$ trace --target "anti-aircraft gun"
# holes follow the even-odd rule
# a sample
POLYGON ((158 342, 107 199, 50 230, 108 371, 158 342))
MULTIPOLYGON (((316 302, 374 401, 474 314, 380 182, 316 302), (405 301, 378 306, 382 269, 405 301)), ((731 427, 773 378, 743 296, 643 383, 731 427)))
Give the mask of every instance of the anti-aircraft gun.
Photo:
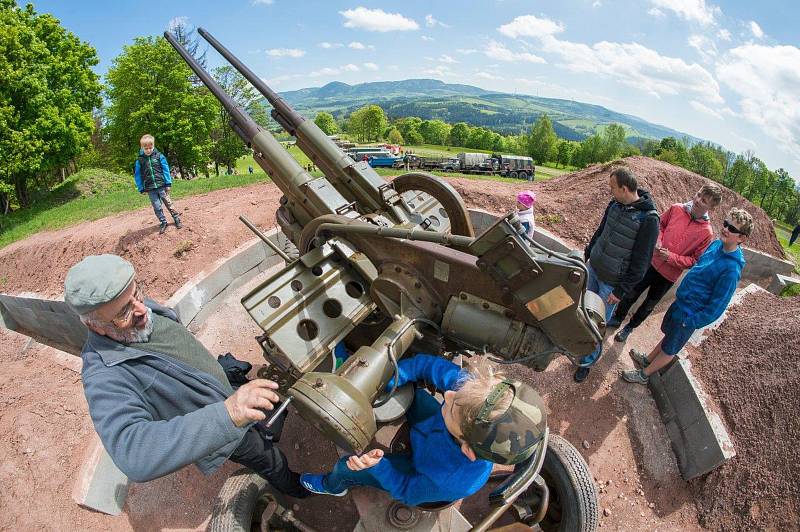
MULTIPOLYGON (((230 126, 254 152, 254 158, 283 193, 276 216, 279 226, 298 251, 298 257, 242 299, 243 306, 265 333, 257 338, 268 364, 258 374, 275 382, 302 417, 342 448, 357 453, 364 452, 378 429, 374 410, 389 400, 396 390, 386 390, 388 382, 398 373, 398 358, 419 350, 444 355, 458 353, 492 357, 500 363, 521 363, 541 372, 559 352, 575 361, 595 348, 601 337, 603 302, 586 288, 587 271, 581 256, 554 252, 526 236, 515 213, 509 213, 476 237, 464 200, 446 181, 424 172, 411 172, 387 182, 365 162, 354 162, 317 125, 299 114, 206 30, 197 31, 271 103, 271 115, 324 174, 320 178, 309 174, 275 138, 242 110, 169 32, 164 36, 230 114, 230 126), (335 349, 341 342, 354 353, 337 369, 335 349)), ((474 530, 484 530, 531 486, 538 487, 538 502, 529 502, 528 523, 539 522, 547 508, 547 488, 539 475, 546 452, 548 431, 540 432, 541 446, 491 497, 495 508, 474 530)), ((581 530, 595 522, 597 517, 587 516, 581 530)))

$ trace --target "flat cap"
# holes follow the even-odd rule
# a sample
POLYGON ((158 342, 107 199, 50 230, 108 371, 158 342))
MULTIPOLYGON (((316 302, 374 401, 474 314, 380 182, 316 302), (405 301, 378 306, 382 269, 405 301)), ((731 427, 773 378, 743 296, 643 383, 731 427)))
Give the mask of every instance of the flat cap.
POLYGON ((131 263, 116 255, 106 254, 86 257, 68 271, 65 281, 65 302, 79 314, 86 314, 119 296, 129 285, 134 277, 135 271, 131 263))

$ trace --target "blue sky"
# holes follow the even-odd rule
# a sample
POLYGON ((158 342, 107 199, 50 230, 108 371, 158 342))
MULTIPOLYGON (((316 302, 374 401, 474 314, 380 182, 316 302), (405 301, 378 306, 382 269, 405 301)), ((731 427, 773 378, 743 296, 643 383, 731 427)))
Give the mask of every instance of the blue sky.
MULTIPOLYGON (((600 105, 717 142, 736 152, 751 150, 772 168, 785 167, 796 179, 800 178, 800 10, 794 1, 628 0, 563 0, 559 2, 501 0, 470 1, 324 2, 278 0, 110 2, 35 1, 36 11, 53 13, 67 28, 96 48, 101 61, 96 70, 103 75, 113 60, 135 36, 161 34, 175 19, 206 28, 275 88, 281 91, 322 85, 334 80, 352 83, 425 77, 479 86, 486 89, 576 100, 600 105)), ((211 67, 222 62, 213 50, 208 53, 211 67)))

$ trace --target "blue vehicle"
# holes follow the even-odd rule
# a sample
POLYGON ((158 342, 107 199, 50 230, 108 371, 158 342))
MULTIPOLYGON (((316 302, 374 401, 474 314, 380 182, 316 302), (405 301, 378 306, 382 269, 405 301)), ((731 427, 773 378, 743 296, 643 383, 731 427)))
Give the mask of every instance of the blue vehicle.
POLYGON ((403 158, 392 155, 388 152, 382 152, 384 153, 371 154, 367 155, 367 160, 370 166, 374 168, 385 167, 391 168, 398 161, 403 158))

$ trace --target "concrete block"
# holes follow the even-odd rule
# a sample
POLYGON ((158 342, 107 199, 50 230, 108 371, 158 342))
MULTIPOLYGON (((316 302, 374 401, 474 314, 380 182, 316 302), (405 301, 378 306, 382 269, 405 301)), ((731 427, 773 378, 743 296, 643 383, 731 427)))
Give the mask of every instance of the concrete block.
POLYGON ((767 289, 771 293, 778 295, 782 292, 785 287, 796 284, 800 284, 800 279, 776 273, 773 277, 767 289))
POLYGON ((742 246, 742 250, 746 263, 742 273, 742 278, 749 280, 758 280, 767 278, 771 278, 774 274, 790 275, 794 269, 794 264, 790 261, 771 256, 772 255, 742 246))
POLYGON ((18 326, 17 322, 13 318, 12 314, 4 305, 0 300, 0 327, 5 328, 11 330, 17 330, 18 326))
POLYGON ((258 264, 265 260, 268 254, 275 253, 270 249, 260 239, 249 245, 236 254, 231 257, 228 261, 231 272, 234 278, 239 276, 258 266, 258 264))
POLYGON ((101 443, 99 437, 94 433, 93 439, 84 456, 84 460, 73 488, 72 497, 75 502, 87 508, 111 515, 118 515, 122 512, 131 482, 115 465, 101 443))
POLYGON ((709 472, 733 457, 735 453, 731 440, 720 418, 712 409, 709 401, 698 382, 691 373, 691 363, 686 359, 679 359, 663 374, 651 377, 650 386, 663 420, 678 462, 679 468, 684 479, 689 480, 709 472))

